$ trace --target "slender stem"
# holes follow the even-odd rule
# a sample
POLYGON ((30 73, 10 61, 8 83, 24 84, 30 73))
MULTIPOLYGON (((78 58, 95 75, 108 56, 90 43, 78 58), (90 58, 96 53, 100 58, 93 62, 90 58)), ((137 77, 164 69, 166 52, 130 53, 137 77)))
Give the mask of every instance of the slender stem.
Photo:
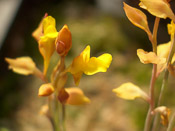
POLYGON ((62 104, 62 125, 63 131, 66 131, 66 113, 65 106, 66 105, 62 104))
MULTIPOLYGON (((167 68, 166 67, 163 80, 160 93, 159 96, 157 107, 158 106, 162 105, 161 104, 163 94, 165 87, 167 87, 169 73, 167 68)), ((166 66, 167 65, 168 67, 169 62, 170 64, 175 51, 175 43, 174 38, 175 40, 175 34, 174 37, 172 37, 171 43, 172 41, 170 51, 167 62, 166 66)), ((153 131, 157 131, 159 122, 160 121, 160 117, 157 115, 156 115, 153 126, 153 131)))
MULTIPOLYGON (((152 115, 151 113, 154 109, 154 87, 156 79, 157 67, 157 65, 155 64, 153 64, 152 74, 150 84, 149 94, 150 96, 150 104, 149 108, 145 122, 145 124, 144 131, 150 131, 152 120, 152 115)), ((160 19, 156 17, 153 31, 153 35, 151 41, 153 47, 153 51, 156 55, 157 53, 157 33, 160 19)))
POLYGON ((174 113, 170 121, 168 126, 167 131, 173 131, 173 129, 175 126, 175 113, 174 113))

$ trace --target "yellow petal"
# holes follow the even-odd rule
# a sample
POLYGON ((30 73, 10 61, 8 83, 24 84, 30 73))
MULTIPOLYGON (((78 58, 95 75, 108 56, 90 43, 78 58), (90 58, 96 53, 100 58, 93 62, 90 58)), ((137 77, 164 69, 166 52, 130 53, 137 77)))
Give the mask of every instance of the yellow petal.
POLYGON ((168 126, 170 113, 171 113, 171 110, 165 106, 159 106, 161 107, 156 107, 158 108, 154 109, 154 112, 159 113, 160 113, 161 117, 161 121, 162 119, 161 123, 165 126, 168 126))
POLYGON ((54 18, 51 16, 47 16, 47 17, 43 19, 43 27, 44 35, 55 32, 57 32, 55 26, 56 28, 56 23, 54 18))
POLYGON ((40 41, 39 42, 39 50, 44 59, 44 75, 46 75, 49 64, 50 63, 50 59, 53 54, 55 50, 55 46, 54 41, 55 43, 55 38, 51 39, 47 37, 41 37, 40 41))
POLYGON ((43 35, 43 30, 42 21, 41 21, 38 27, 32 34, 32 36, 37 40, 35 41, 39 41, 41 36, 43 35))
POLYGON ((58 54, 60 54, 62 56, 66 56, 72 45, 72 38, 71 33, 67 25, 62 26, 64 27, 59 31, 59 34, 56 40, 56 47, 58 54))
POLYGON ((48 84, 42 84, 39 89, 38 96, 47 96, 51 95, 54 91, 54 88, 51 83, 46 83, 48 84))
POLYGON ((73 74, 74 81, 77 87, 79 85, 81 77, 82 77, 83 72, 78 72, 80 73, 73 74))
POLYGON ((107 54, 107 53, 100 56, 96 58, 97 57, 94 57, 90 58, 90 46, 87 46, 83 52, 78 56, 75 58, 74 59, 72 63, 68 69, 68 73, 69 71, 74 77, 74 78, 76 85, 79 83, 82 73, 85 73, 87 75, 92 75, 99 72, 106 72, 110 65, 112 60, 112 56, 109 54, 107 54))
POLYGON ((71 74, 76 74, 81 72, 85 72, 84 71, 86 68, 87 63, 89 62, 90 56, 90 46, 87 46, 80 55, 75 58, 74 59, 72 63, 70 69, 69 67, 69 72, 73 73, 71 74))
POLYGON ((164 19, 168 17, 173 20, 175 20, 175 18, 174 13, 173 13, 169 4, 167 1, 168 0, 139 0, 143 3, 141 3, 141 7, 143 7, 153 15, 157 17, 164 18, 164 19))
POLYGON ((175 29, 175 25, 173 21, 170 22, 172 23, 167 25, 168 29, 168 32, 171 36, 172 34, 174 38, 175 29))
POLYGON ((67 88, 65 89, 68 94, 69 94, 69 98, 67 99, 66 103, 72 105, 80 105, 89 104, 90 102, 89 98, 86 97, 81 89, 77 88, 67 88))
POLYGON ((42 115, 48 115, 49 109, 48 105, 43 105, 41 108, 39 113, 42 115))
POLYGON ((91 59, 89 61, 86 68, 85 69, 84 73, 87 75, 92 75, 99 72, 106 72, 110 65, 112 60, 112 56, 111 55, 106 53, 107 54, 104 54, 96 58, 96 57, 89 58, 91 59))
POLYGON ((125 83, 120 86, 117 88, 113 89, 113 92, 116 93, 117 96, 124 99, 129 100, 134 100, 136 98, 140 98, 138 97, 145 99, 143 100, 149 101, 149 99, 148 95, 137 86, 129 82, 127 83, 125 83))
POLYGON ((157 46, 157 55, 160 57, 168 58, 169 53, 170 51, 171 41, 170 41, 167 43, 161 44, 157 46))
POLYGON ((137 52, 137 54, 141 62, 145 64, 151 63, 156 64, 163 64, 167 61, 166 60, 165 58, 162 58, 158 56, 153 52, 147 52, 142 49, 138 49, 137 52))
POLYGON ((23 75, 27 75, 34 74, 35 72, 36 67, 34 61, 29 57, 19 57, 15 59, 7 58, 5 58, 5 60, 9 65, 9 69, 11 69, 16 73, 22 74, 23 75))
POLYGON ((134 8, 130 6, 125 3, 124 4, 124 8, 126 15, 131 22, 136 26, 142 29, 149 34, 151 34, 150 30, 149 29, 146 15, 141 11, 138 9, 134 8))

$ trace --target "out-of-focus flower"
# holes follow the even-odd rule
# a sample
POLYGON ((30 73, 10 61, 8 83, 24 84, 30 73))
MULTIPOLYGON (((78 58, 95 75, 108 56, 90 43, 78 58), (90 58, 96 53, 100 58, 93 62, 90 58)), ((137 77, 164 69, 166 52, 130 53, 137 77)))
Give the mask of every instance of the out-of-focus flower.
POLYGON ((162 64, 166 63, 166 59, 162 57, 157 56, 154 52, 147 52, 142 49, 138 49, 137 52, 137 54, 141 62, 145 64, 151 63, 156 64, 162 64))
POLYGON ((67 100, 66 99, 66 104, 75 105, 80 105, 89 104, 90 103, 90 99, 84 95, 83 91, 81 89, 74 87, 76 88, 73 87, 71 88, 65 88, 65 90, 68 94, 69 96, 67 100))
POLYGON ((147 34, 151 34, 148 24, 146 15, 141 11, 138 9, 134 8, 130 6, 125 3, 124 4, 124 10, 126 14, 126 15, 131 22, 136 26, 144 30, 147 34))
POLYGON ((154 109, 155 114, 156 113, 160 113, 161 117, 161 122, 164 126, 168 126, 170 113, 171 113, 171 110, 165 106, 161 106, 154 109))
POLYGON ((36 67, 34 61, 29 57, 20 57, 13 59, 9 58, 5 58, 5 60, 9 65, 9 69, 11 69, 16 73, 24 75, 28 75, 37 73, 36 70, 37 72, 36 67))
POLYGON ((125 83, 118 87, 114 89, 113 90, 114 94, 115 92, 117 96, 124 99, 129 100, 134 100, 136 98, 141 98, 147 101, 148 102, 149 102, 149 98, 148 95, 137 86, 129 82, 127 83, 125 83))
POLYGON ((72 40, 71 33, 67 25, 64 25, 62 29, 60 30, 57 38, 55 43, 56 45, 56 49, 57 53, 61 56, 66 56, 72 45, 72 40))
POLYGON ((49 16, 47 16, 47 17, 43 19, 42 23, 43 27, 43 34, 44 32, 43 36, 40 37, 39 44, 39 50, 44 59, 44 74, 45 76, 49 65, 50 59, 52 55, 55 50, 55 42, 56 38, 58 35, 58 33, 55 26, 56 26, 55 19, 53 17, 49 16))
POLYGON ((167 0, 139 0, 142 2, 138 5, 141 5, 139 6, 145 9, 153 15, 157 17, 166 19, 167 17, 173 20, 175 20, 175 18, 174 13, 173 13, 169 4, 167 0))
POLYGON ((108 68, 109 67, 112 60, 112 56, 111 55, 106 53, 101 55, 102 56, 96 57, 91 57, 90 59, 90 46, 87 46, 81 54, 75 58, 74 59, 72 63, 68 69, 69 72, 73 75, 75 83, 77 84, 75 85, 78 85, 81 77, 84 72, 87 75, 92 75, 99 72, 106 72, 108 68))
POLYGON ((48 84, 42 84, 39 89, 38 96, 47 96, 51 95, 54 91, 54 88, 51 83, 46 83, 48 84))

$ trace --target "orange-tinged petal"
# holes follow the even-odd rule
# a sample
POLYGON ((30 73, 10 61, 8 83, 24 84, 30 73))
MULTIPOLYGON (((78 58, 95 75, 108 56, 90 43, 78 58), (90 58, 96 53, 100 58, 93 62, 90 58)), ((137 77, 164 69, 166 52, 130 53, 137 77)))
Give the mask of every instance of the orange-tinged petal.
POLYGON ((163 18, 166 19, 168 17, 173 20, 175 20, 175 18, 174 13, 173 13, 169 4, 167 1, 168 0, 139 0, 143 3, 140 4, 141 6, 142 7, 152 14, 153 15, 157 17, 163 18))
POLYGON ((131 22, 136 26, 144 30, 146 33, 151 34, 150 30, 149 29, 146 15, 141 11, 138 9, 134 8, 130 6, 125 3, 124 4, 124 8, 126 15, 131 22))
POLYGON ((73 74, 74 81, 77 87, 79 85, 81 77, 82 77, 83 72, 78 72, 80 73, 73 74))
POLYGON ((124 99, 129 100, 134 100, 136 98, 142 98, 147 101, 149 101, 149 99, 148 95, 137 86, 129 82, 127 83, 125 83, 123 84, 117 88, 113 89, 113 92, 116 93, 117 96, 124 99))
POLYGON ((62 26, 64 27, 59 31, 59 34, 56 40, 56 44, 55 42, 57 48, 57 52, 62 56, 66 56, 72 45, 72 38, 71 33, 67 25, 62 26), (63 47, 64 44, 64 49, 63 47))
POLYGON ((16 73, 22 74, 23 75, 27 75, 34 74, 35 72, 36 67, 34 61, 29 57, 19 57, 15 59, 7 58, 5 58, 5 60, 9 65, 9 69, 11 69, 16 73))
POLYGON ((161 117, 161 122, 164 126, 168 126, 170 113, 171 113, 171 110, 165 106, 161 106, 156 108, 155 107, 154 112, 159 113, 160 113, 161 117))
POLYGON ((75 105, 80 105, 89 104, 90 103, 90 99, 86 97, 81 89, 72 87, 73 88, 67 88, 65 89, 68 94, 69 94, 69 98, 67 99, 66 104, 75 105))
POLYGON ((167 25, 168 31, 168 32, 171 36, 172 34, 174 38, 175 30, 175 25, 172 19, 171 24, 169 24, 167 25))
POLYGON ((54 88, 51 83, 46 83, 48 84, 42 84, 39 89, 38 96, 47 96, 51 95, 54 91, 54 88))
POLYGON ((39 41, 41 36, 43 35, 43 30, 42 21, 41 21, 38 27, 32 34, 32 36, 37 40, 35 41, 39 41))
POLYGON ((166 58, 163 58, 158 56, 153 52, 147 52, 142 49, 138 49, 137 52, 137 54, 141 62, 145 64, 151 63, 154 64, 164 64, 166 62, 166 58))

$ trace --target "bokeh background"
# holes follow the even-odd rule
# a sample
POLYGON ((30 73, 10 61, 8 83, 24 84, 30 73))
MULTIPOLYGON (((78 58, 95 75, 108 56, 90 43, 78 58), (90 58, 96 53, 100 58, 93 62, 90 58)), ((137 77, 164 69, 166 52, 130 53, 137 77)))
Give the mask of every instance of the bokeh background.
MULTIPOLYGON (((8 67, 4 60, 5 56, 13 58, 23 56, 31 56, 38 66, 42 71, 42 66, 43 60, 38 50, 38 43, 32 38, 31 34, 35 29, 46 12, 56 19, 57 29, 59 31, 64 24, 68 25, 72 33, 73 44, 72 48, 67 57, 66 65, 70 65, 72 59, 80 53, 87 45, 91 45, 91 56, 97 56, 105 52, 111 53, 113 57, 112 64, 106 73, 101 73, 91 76, 83 76, 79 86, 91 100, 91 104, 84 106, 67 106, 67 131, 139 131, 143 130, 144 122, 148 107, 147 103, 142 100, 137 99, 134 101, 126 101, 116 97, 112 90, 121 84, 130 81, 140 86, 144 90, 148 92, 149 83, 151 75, 152 64, 145 65, 141 64, 136 54, 136 50, 140 47, 150 52, 151 46, 145 32, 131 24, 124 14, 123 5, 124 1, 131 6, 138 7, 139 0, 66 0, 0 0, 0 18, 1 22, 0 31, 0 131, 47 131, 51 130, 51 126, 46 117, 39 114, 40 108, 46 102, 46 98, 41 98, 37 96, 39 86, 42 84, 42 81, 33 76, 23 76, 13 73, 8 67)), ((175 106, 174 95, 175 92, 173 78, 170 76, 169 86, 164 95, 164 104, 172 108, 175 106)), ((171 21, 169 19, 165 20, 161 20, 158 35, 158 43, 164 43, 169 41, 166 24, 171 21)), ((152 29, 155 18, 143 10, 147 14, 150 28, 152 29)), ((54 54, 51 62, 50 71, 59 59, 58 55, 54 54)), ((156 92, 159 92, 162 79, 162 74, 155 85, 156 92)), ((72 76, 70 74, 67 86, 75 86, 72 76)), ((175 3, 173 0, 171 3, 173 9, 175 9, 175 3)))

